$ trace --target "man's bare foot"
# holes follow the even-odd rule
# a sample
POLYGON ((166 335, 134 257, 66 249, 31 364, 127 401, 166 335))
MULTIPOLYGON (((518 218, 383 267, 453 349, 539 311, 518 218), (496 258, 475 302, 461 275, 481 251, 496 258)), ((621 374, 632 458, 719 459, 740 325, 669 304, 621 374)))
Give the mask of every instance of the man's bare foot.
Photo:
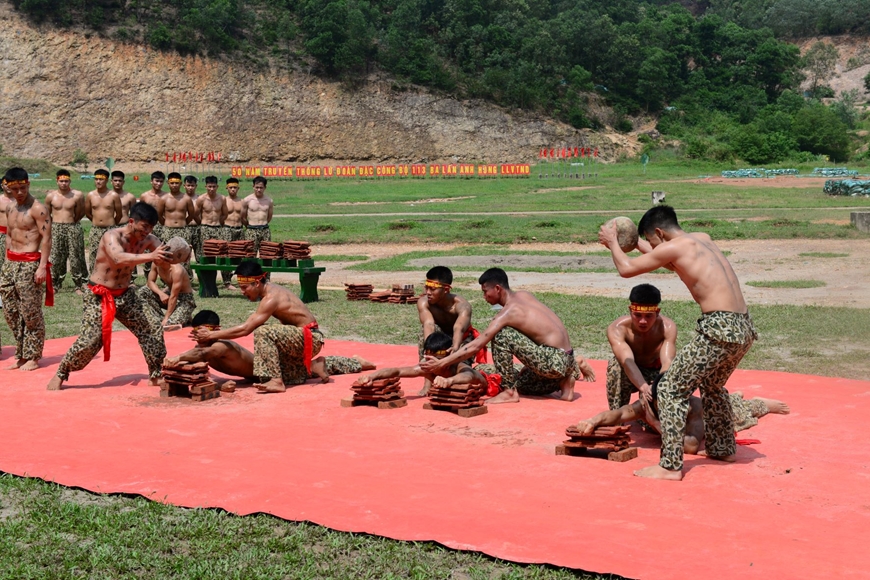
POLYGON ((236 381, 232 380, 228 380, 220 384, 220 392, 234 392, 236 387, 236 381))
POLYGON ((155 386, 163 388, 162 387, 166 384, 162 377, 153 377, 149 378, 148 386, 155 386))
POLYGON ((363 371, 371 370, 375 370, 377 368, 375 364, 363 358, 359 355, 352 355, 351 359, 352 358, 358 361, 361 365, 363 371))
POLYGON ((654 479, 681 481, 683 477, 682 471, 680 470, 675 471, 666 469, 658 465, 652 465, 634 472, 635 476, 654 479))
POLYGON ((75 294, 79 296, 83 296, 84 294, 84 293, 81 288, 76 288, 75 290, 75 294))
POLYGON ((330 377, 326 370, 325 357, 320 356, 311 360, 311 373, 316 376, 320 379, 322 383, 328 383, 330 377))
POLYGON ((574 400, 574 389, 572 385, 567 391, 555 391, 550 394, 550 397, 561 400, 570 402, 574 400))
POLYGON ((278 393, 286 391, 286 387, 283 382, 280 378, 275 378, 263 383, 255 383, 254 386, 262 393, 278 393))
POLYGON ((587 382, 595 382, 596 379, 594 371, 587 361, 580 355, 578 355, 574 358, 577 364, 583 380, 587 382))
POLYGON ((706 450, 703 450, 698 453, 699 456, 702 456, 712 460, 715 460, 730 463, 734 463, 736 460, 736 454, 729 455, 723 456, 719 456, 709 455, 706 450))
POLYGON ((24 365, 27 361, 26 359, 16 359, 16 361, 11 365, 5 368, 8 370, 15 370, 19 368, 24 365))
POLYGON ((47 390, 52 391, 57 391, 61 390, 63 380, 59 377, 55 375, 49 382, 47 386, 47 390))
POLYGON ((779 414, 790 414, 790 409, 788 405, 781 401, 777 400, 763 398, 759 398, 765 405, 770 413, 779 414))
POLYGON ((418 393, 419 396, 427 396, 429 391, 430 391, 432 385, 431 381, 427 378, 424 378, 424 383, 422 388, 418 393))
POLYGON ((495 396, 485 400, 484 403, 488 405, 492 404, 511 403, 517 403, 521 401, 518 392, 514 389, 504 389, 502 392, 495 396))
POLYGON ((226 290, 231 291, 237 290, 237 289, 234 285, 230 284, 226 284, 225 287, 226 290))
POLYGON ((29 360, 19 367, 19 370, 24 371, 30 371, 35 370, 39 368, 38 361, 29 360))

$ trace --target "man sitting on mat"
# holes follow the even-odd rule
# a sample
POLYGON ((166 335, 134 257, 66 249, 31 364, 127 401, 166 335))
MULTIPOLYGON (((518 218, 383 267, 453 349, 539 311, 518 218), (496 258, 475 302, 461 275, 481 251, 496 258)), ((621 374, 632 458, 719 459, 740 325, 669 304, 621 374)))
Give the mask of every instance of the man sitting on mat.
MULTIPOLYGON (((423 377, 439 388, 448 388, 454 385, 487 385, 488 379, 484 374, 468 365, 463 359, 452 364, 431 372, 424 371, 419 363, 412 367, 396 367, 382 369, 374 373, 362 376, 358 380, 358 384, 369 385, 376 380, 392 378, 402 378, 423 377)), ((452 337, 440 331, 435 331, 424 340, 424 357, 435 360, 443 360, 452 350, 452 337)))
MULTIPOLYGON (((227 375, 240 377, 254 384, 258 381, 254 372, 254 354, 232 340, 218 340, 210 343, 197 341, 197 346, 177 356, 167 358, 166 362, 174 365, 183 362, 207 362, 212 369, 227 375)), ((357 355, 352 357, 330 356, 314 358, 311 362, 311 372, 307 378, 335 375, 360 373, 365 370, 373 370, 377 366, 357 355)), ((210 331, 220 331, 220 319, 218 314, 210 310, 202 310, 193 317, 193 332, 200 328, 210 331)), ((192 332, 191 337, 195 339, 192 332)))
POLYGON ((260 264, 250 260, 242 261, 235 271, 241 292, 251 301, 260 301, 256 311, 242 324, 229 329, 213 331, 205 328, 196 328, 191 335, 199 343, 210 344, 218 340, 231 339, 254 334, 254 375, 261 378, 261 382, 256 385, 259 390, 270 393, 284 392, 288 386, 304 383, 313 372, 325 383, 330 377, 324 370, 317 372, 312 366, 312 360, 322 349, 324 338, 312 313, 298 297, 282 286, 268 282, 260 264), (276 318, 281 324, 266 324, 270 317, 276 318))
MULTIPOLYGON (((651 403, 645 406, 643 397, 631 404, 622 406, 617 409, 604 411, 588 419, 579 422, 576 427, 584 435, 591 434, 597 427, 622 425, 622 423, 634 420, 645 420, 657 433, 661 433, 658 405, 658 388, 660 377, 653 381, 651 389, 651 403)), ((789 414, 790 410, 787 404, 777 400, 762 398, 743 399, 743 394, 739 391, 728 395, 735 431, 740 431, 756 426, 759 418, 769 413, 780 414, 789 414)), ((702 402, 699 397, 692 395, 689 399, 689 409, 686 421, 686 429, 683 440, 683 453, 697 454, 703 445, 705 432, 702 402)))
POLYGON ((503 378, 503 391, 486 402, 490 404, 510 402, 519 402, 519 395, 548 395, 557 391, 560 399, 570 401, 574 399, 574 381, 581 373, 587 382, 596 380, 591 367, 581 358, 582 363, 579 368, 564 325, 557 315, 528 292, 510 290, 506 273, 498 268, 491 268, 482 274, 479 279, 485 300, 490 304, 498 304, 503 307, 479 337, 440 360, 427 358, 420 365, 425 372, 434 373, 474 354, 491 341, 495 369, 503 378), (519 372, 512 363, 515 355, 525 365, 519 372))

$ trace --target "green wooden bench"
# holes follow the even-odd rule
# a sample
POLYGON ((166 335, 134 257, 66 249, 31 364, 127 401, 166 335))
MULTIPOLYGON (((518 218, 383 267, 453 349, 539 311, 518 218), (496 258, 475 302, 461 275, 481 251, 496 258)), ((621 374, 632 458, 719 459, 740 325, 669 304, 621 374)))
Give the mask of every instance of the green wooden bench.
POLYGON ((219 297, 216 274, 220 271, 234 271, 242 260, 253 260, 260 263, 264 272, 273 273, 298 273, 301 287, 300 298, 305 303, 313 302, 318 300, 317 286, 319 281, 320 274, 325 271, 326 267, 315 267, 312 259, 297 260, 275 260, 244 258, 214 257, 202 257, 202 263, 190 264, 191 269, 196 272, 199 280, 199 296, 205 298, 219 297))

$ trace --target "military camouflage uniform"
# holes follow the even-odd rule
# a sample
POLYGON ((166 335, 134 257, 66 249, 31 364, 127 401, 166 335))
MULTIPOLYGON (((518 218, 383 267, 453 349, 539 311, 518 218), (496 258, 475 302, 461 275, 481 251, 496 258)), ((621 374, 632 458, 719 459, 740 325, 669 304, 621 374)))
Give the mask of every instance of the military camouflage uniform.
MULTIPOLYGON (((353 374, 362 372, 362 366, 360 362, 353 358, 338 356, 324 356, 326 373, 330 375, 334 375, 353 374)), ((318 375, 309 374, 307 378, 316 378, 318 375)))
MULTIPOLYGON (((130 286, 126 292, 115 298, 116 310, 116 319, 131 331, 138 340, 141 349, 146 360, 151 378, 160 377, 162 364, 167 352, 161 327, 147 316, 134 286, 130 286)), ((102 298, 94 293, 88 287, 83 298, 83 310, 80 334, 59 365, 56 375, 64 381, 68 379, 70 372, 82 370, 93 359, 102 347, 102 298)))
POLYGON ((496 334, 491 343, 493 360, 496 371, 503 377, 502 386, 505 389, 515 388, 520 395, 542 396, 560 390, 560 381, 570 374, 577 377, 579 372, 572 350, 568 352, 554 347, 536 344, 529 338, 512 327, 505 327, 496 334), (525 365, 518 371, 512 362, 514 355, 525 365))
MULTIPOLYGON (((629 404, 632 393, 637 392, 637 388, 633 384, 615 356, 609 360, 607 369, 606 382, 606 389, 608 402, 610 410, 615 410, 622 406, 629 404)), ((637 366, 647 383, 651 385, 661 371, 661 368, 652 368, 637 366)))
POLYGON ((67 260, 69 262, 74 288, 82 288, 88 281, 89 272, 85 260, 83 231, 79 223, 52 223, 51 233, 52 237, 52 243, 49 261, 52 265, 52 280, 55 291, 61 288, 67 272, 67 260))
MULTIPOLYGON (((180 293, 177 298, 177 303, 175 309, 167 321, 167 325, 180 324, 183 326, 190 326, 196 306, 193 293, 189 293, 180 293)), ((158 326, 162 321, 168 306, 162 303, 158 295, 146 285, 138 289, 139 296, 146 313, 158 326)))
MULTIPOLYGON (((152 234, 159 239, 162 244, 169 238, 164 237, 165 235, 165 227, 159 223, 155 224, 152 230, 152 234)), ((142 264, 145 278, 147 280, 148 276, 149 276, 152 264, 151 262, 147 262, 142 264)))
MULTIPOLYGON (((280 377, 285 385, 289 386, 303 383, 310 377, 303 362, 304 344, 304 336, 302 328, 290 325, 269 324, 258 327, 254 332, 254 375, 264 380, 280 377)), ((322 332, 318 329, 312 329, 312 358, 316 357, 322 348, 324 340, 322 332)))
POLYGON ((683 465, 683 443, 690 395, 699 388, 702 401, 707 455, 721 457, 731 455, 736 452, 732 412, 727 391, 723 386, 758 336, 749 314, 718 311, 704 314, 698 321, 694 338, 678 352, 668 371, 658 384, 658 402, 662 431, 662 443, 660 465, 668 470, 681 470, 683 465))
POLYGON ((202 253, 202 246, 204 242, 211 239, 228 241, 226 229, 224 226, 217 226, 204 224, 200 226, 197 252, 198 260, 202 253))
POLYGON ((246 240, 254 240, 254 251, 257 257, 259 254, 260 243, 264 241, 271 241, 271 231, 268 225, 263 226, 249 226, 246 228, 244 236, 246 240))
POLYGON ((732 392, 729 396, 729 401, 734 419, 734 431, 737 432, 756 426, 759 418, 769 413, 769 409, 763 401, 757 398, 745 400, 741 394, 732 392))
POLYGON ((39 266, 39 262, 19 262, 6 259, 0 271, 0 299, 2 299, 3 311, 8 325, 12 331, 16 344, 16 359, 39 361, 42 357, 45 338, 45 326, 42 308, 45 297, 45 284, 35 284, 33 280, 34 275, 39 266))
POLYGON ((5 261, 6 253, 6 233, 0 233, 0 269, 5 261))
POLYGON ((193 261, 194 254, 197 262, 201 262, 201 245, 202 241, 201 236, 201 226, 194 223, 186 226, 187 232, 187 238, 185 238, 189 243, 191 247, 191 261, 193 261))
MULTIPOLYGON (((223 226, 225 237, 219 239, 224 239, 229 242, 241 240, 245 239, 245 229, 241 226, 223 226)), ((221 276, 224 284, 227 285, 231 283, 233 272, 231 271, 221 271, 221 276)))
POLYGON ((104 234, 110 230, 115 228, 116 226, 105 227, 99 226, 91 226, 88 238, 89 254, 88 252, 89 264, 88 273, 89 275, 93 274, 97 254, 100 242, 104 234))

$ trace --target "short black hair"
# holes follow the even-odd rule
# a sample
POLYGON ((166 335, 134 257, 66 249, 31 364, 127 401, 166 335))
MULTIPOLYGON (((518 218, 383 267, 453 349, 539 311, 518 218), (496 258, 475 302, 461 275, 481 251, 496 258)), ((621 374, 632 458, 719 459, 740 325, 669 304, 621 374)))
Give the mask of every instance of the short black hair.
POLYGON ((94 172, 94 176, 103 176, 107 178, 108 179, 110 175, 108 171, 108 170, 103 169, 99 169, 94 172))
POLYGON ((167 179, 176 179, 181 180, 182 178, 181 174, 177 172, 172 172, 168 174, 167 179))
POLYGON ((452 337, 441 331, 435 331, 427 337, 424 343, 424 351, 434 352, 446 350, 452 347, 452 337))
POLYGON ((265 187, 267 184, 267 179, 261 176, 258 176, 253 179, 252 183, 255 185, 258 183, 262 183, 265 187))
POLYGON ((151 174, 151 179, 158 179, 165 180, 166 178, 165 174, 161 171, 156 171, 151 174))
POLYGON ((211 175, 204 178, 206 179, 204 180, 206 184, 216 184, 218 183, 218 179, 215 175, 211 175))
POLYGON ((8 169, 3 179, 8 182, 13 181, 29 181, 29 176, 26 170, 17 166, 12 168, 8 169))
POLYGON ((435 266, 426 273, 426 279, 437 281, 447 285, 452 285, 453 279, 452 271, 448 268, 443 266, 435 266))
POLYGON ((111 176, 112 179, 119 177, 122 179, 125 179, 125 174, 124 172, 119 170, 114 170, 116 171, 112 171, 111 176))
POLYGON ((264 273, 261 266, 258 262, 251 260, 244 260, 236 267, 235 274, 238 276, 260 276, 264 273))
POLYGON ((71 175, 69 171, 65 169, 59 169, 56 173, 56 177, 66 176, 67 177, 71 177, 71 175))
POLYGON ((192 175, 189 175, 184 178, 184 182, 187 183, 194 183, 194 184, 198 183, 198 181, 196 177, 192 175))
POLYGON ((139 201, 133 205, 130 210, 129 217, 135 221, 144 221, 153 226, 157 224, 158 220, 158 213, 156 209, 147 203, 139 201))
POLYGON ((197 326, 207 325, 220 326, 220 319, 218 314, 211 310, 201 310, 192 318, 192 326, 196 327, 197 326))
POLYGON ((226 179, 226 183, 227 185, 234 184, 239 184, 239 180, 237 178, 233 177, 230 177, 226 179))
POLYGON ((661 302, 661 293, 658 288, 650 284, 645 283, 633 287, 630 293, 629 298, 630 302, 637 304, 648 305, 659 305, 661 302))
POLYGON ((480 285, 489 284, 493 284, 498 285, 505 289, 510 289, 506 272, 500 268, 495 267, 487 270, 479 277, 478 282, 480 285))
POLYGON ((671 206, 665 205, 658 205, 648 210, 641 219, 638 225, 638 233, 647 240, 649 234, 653 234, 656 228, 662 229, 664 231, 680 229, 675 211, 671 206))

